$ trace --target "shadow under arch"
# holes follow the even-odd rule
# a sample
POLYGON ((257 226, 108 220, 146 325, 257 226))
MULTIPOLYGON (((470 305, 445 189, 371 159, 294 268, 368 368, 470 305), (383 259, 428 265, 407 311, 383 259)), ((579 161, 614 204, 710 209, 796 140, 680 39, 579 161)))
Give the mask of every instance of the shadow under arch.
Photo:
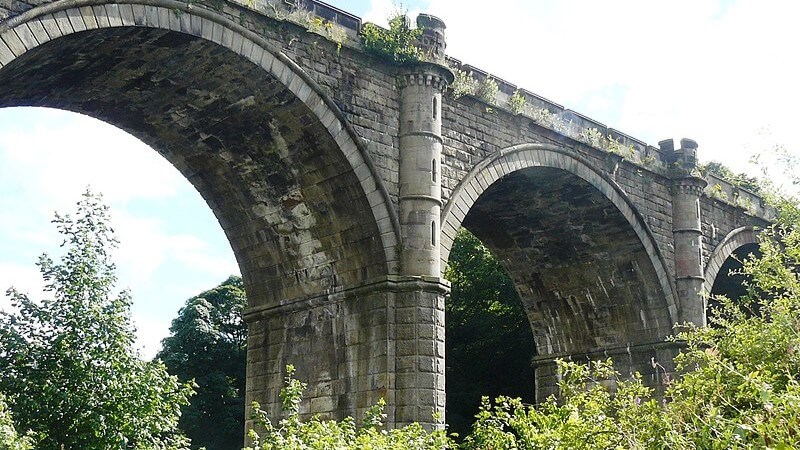
POLYGON ((638 370, 648 383, 655 386, 660 383, 659 374, 650 365, 651 357, 659 361, 672 360, 668 353, 659 353, 677 318, 675 295, 665 264, 649 229, 624 192, 612 181, 580 157, 554 146, 539 144, 524 144, 505 149, 476 166, 455 189, 442 214, 442 262, 446 264, 456 231, 462 226, 470 230, 497 256, 515 283, 526 310, 533 333, 538 355, 533 359, 536 368, 537 398, 541 400, 554 391, 556 382, 553 360, 558 357, 578 359, 613 356, 623 372, 638 370))
MULTIPOLYGON (((251 399, 278 405, 277 393, 268 388, 281 383, 283 363, 308 356, 313 331, 302 324, 288 330, 280 346, 263 338, 267 320, 293 304, 318 300, 374 280, 382 280, 393 268, 400 227, 388 194, 358 136, 329 97, 302 69, 267 40, 216 12, 173 0, 147 0, 119 3, 81 0, 43 4, 0 23, 0 107, 38 106, 62 109, 89 115, 123 129, 158 151, 193 184, 217 217, 235 253, 248 295, 250 321, 259 323, 258 339, 249 343, 260 363, 257 376, 270 378, 247 387, 251 399)), ((339 347, 344 338, 315 346, 319 353, 313 369, 317 374, 298 374, 313 381, 317 376, 334 376, 344 355, 339 347)), ((337 411, 353 414, 357 401, 349 399, 337 411)), ((326 315, 318 326, 331 326, 326 315)), ((358 368, 358 372, 373 373, 370 368, 358 368)), ((380 364, 360 359, 358 364, 380 364)), ((142 174, 143 184, 152 181, 142 174)))

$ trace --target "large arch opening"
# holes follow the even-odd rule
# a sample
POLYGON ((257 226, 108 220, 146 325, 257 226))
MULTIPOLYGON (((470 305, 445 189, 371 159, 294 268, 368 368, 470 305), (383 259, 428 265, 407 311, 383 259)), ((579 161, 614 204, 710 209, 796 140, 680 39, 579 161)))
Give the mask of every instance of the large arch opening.
POLYGON ((536 345, 530 357, 535 374, 533 381, 537 402, 557 392, 557 375, 554 361, 558 358, 586 361, 590 359, 612 358, 623 376, 635 371, 643 375, 645 382, 658 390, 663 389, 662 378, 665 370, 670 370, 672 351, 663 339, 671 333, 675 311, 672 292, 664 267, 648 232, 620 191, 582 160, 553 149, 533 145, 509 148, 471 173, 455 191, 445 210, 443 233, 449 238, 455 226, 463 226, 483 242, 508 273, 520 298, 536 345), (663 363, 666 368, 653 368, 653 360, 663 363))
MULTIPOLYGON (((276 412, 280 403, 278 392, 286 363, 298 364, 298 377, 311 382, 327 382, 335 387, 310 396, 324 398, 332 414, 355 414, 356 408, 373 402, 373 397, 356 399, 353 373, 374 373, 357 365, 380 365, 367 359, 346 358, 345 328, 334 322, 343 318, 323 311, 320 318, 299 320, 269 315, 270 311, 302 302, 306 303, 386 276, 390 267, 387 249, 396 247, 397 225, 385 193, 352 129, 320 88, 291 61, 261 38, 222 16, 190 5, 157 7, 151 4, 49 5, 16 16, 13 28, 0 29, 4 42, 16 42, 13 59, 0 59, 0 107, 41 106, 77 112, 105 121, 133 135, 162 155, 196 188, 218 220, 234 252, 248 294, 250 321, 248 396, 276 412), (278 338, 269 331, 281 328, 278 338)), ((352 321, 361 311, 340 315, 352 321)), ((157 182, 141 174, 143 183, 157 182)))
POLYGON ((525 311, 514 284, 500 262, 482 242, 463 227, 454 241, 445 275, 451 284, 451 292, 445 303, 446 415, 449 430, 461 436, 467 435, 481 403, 482 396, 493 398, 500 396, 518 397, 527 403, 535 403, 534 379, 530 356, 536 354, 533 337, 525 311))

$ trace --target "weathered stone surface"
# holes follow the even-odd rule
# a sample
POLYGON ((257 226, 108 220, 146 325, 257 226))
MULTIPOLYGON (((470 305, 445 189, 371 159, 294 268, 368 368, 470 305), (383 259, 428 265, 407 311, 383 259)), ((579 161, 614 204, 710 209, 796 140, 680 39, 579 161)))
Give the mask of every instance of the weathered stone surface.
MULTIPOLYGON (((728 257, 756 240, 754 228, 768 224, 769 212, 754 195, 723 185, 729 200, 711 197, 708 189, 681 187, 696 159, 696 144, 689 140, 655 149, 530 93, 531 104, 570 120, 558 133, 533 119, 467 95, 456 100, 441 91, 449 80, 448 70, 433 66, 394 66, 363 53, 354 39, 341 48, 316 33, 230 2, 177 2, 154 0, 117 3, 0 0, 0 106, 50 106, 80 112, 114 124, 146 142, 180 170, 204 197, 226 233, 243 274, 249 302, 248 400, 257 400, 276 414, 285 364, 292 363, 310 386, 303 410, 337 418, 360 413, 380 397, 387 398, 389 423, 431 422, 431 411, 444 412, 444 304, 448 287, 441 277, 456 231, 463 225, 475 233, 495 252, 517 285, 536 339, 536 382, 540 397, 554 391, 554 357, 592 358, 610 355, 624 370, 640 370, 651 385, 660 387, 676 349, 662 344, 676 320, 704 320, 699 288, 709 290, 728 257), (574 138, 586 127, 597 127, 625 141, 648 161, 612 154, 574 138)), ((311 9, 348 27, 347 36, 355 36, 358 19, 311 0, 311 9)), ((443 26, 426 43, 445 49, 443 26)), ((503 85, 499 99, 508 97, 509 86, 503 85)))

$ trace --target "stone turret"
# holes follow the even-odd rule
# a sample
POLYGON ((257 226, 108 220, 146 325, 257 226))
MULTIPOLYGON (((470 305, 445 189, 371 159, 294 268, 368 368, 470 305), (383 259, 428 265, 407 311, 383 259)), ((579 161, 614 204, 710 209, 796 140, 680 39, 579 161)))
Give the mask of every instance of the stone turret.
POLYGON ((703 326, 706 322, 705 301, 701 294, 704 281, 703 266, 701 215, 699 198, 708 183, 697 175, 697 143, 690 139, 682 139, 680 149, 674 149, 673 140, 665 140, 658 143, 662 151, 671 155, 674 176, 672 182, 673 214, 673 231, 675 258, 675 280, 679 303, 679 320, 703 326))
MULTIPOLYGON (((438 63, 423 62, 407 66, 400 80, 401 100, 400 123, 400 221, 403 233, 402 275, 439 277, 441 272, 439 245, 441 201, 442 93, 454 77, 448 68, 438 63)), ((422 40, 423 49, 436 61, 444 61, 444 50, 446 46, 444 36, 444 23, 434 16, 420 15, 416 21, 425 31, 422 40)))

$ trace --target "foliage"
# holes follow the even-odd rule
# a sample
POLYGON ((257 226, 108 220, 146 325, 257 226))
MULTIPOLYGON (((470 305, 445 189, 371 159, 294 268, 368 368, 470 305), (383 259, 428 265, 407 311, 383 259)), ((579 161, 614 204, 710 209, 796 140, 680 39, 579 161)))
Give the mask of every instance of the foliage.
POLYGON ((581 140, 592 146, 600 148, 602 144, 603 134, 596 128, 587 128, 581 132, 579 136, 581 140))
POLYGON ((56 215, 54 222, 64 239, 65 253, 58 263, 46 255, 40 257, 38 265, 46 286, 45 291, 50 297, 38 302, 12 288, 8 291, 14 311, 0 313, 0 392, 4 393, 19 429, 32 430, 37 449, 104 449, 125 447, 135 449, 184 449, 187 440, 177 432, 179 407, 187 403, 192 389, 169 375, 162 363, 142 361, 133 347, 134 329, 130 320, 130 295, 126 292, 113 294, 116 277, 108 252, 117 244, 108 220, 107 208, 97 196, 87 192, 78 204, 76 217, 56 215))
MULTIPOLYGON (((499 90, 498 84, 491 76, 487 76, 481 81, 477 80, 471 71, 467 72, 455 67, 450 67, 454 74, 454 80, 450 87, 453 99, 457 99, 465 95, 472 95, 487 103, 494 104, 496 103, 499 90)), ((517 103, 521 97, 522 105, 524 105, 525 97, 518 96, 517 103)))
POLYGON ((415 44, 422 34, 422 28, 411 28, 405 15, 398 13, 389 19, 389 26, 388 30, 371 23, 364 24, 361 31, 361 39, 366 51, 389 61, 402 64, 420 61, 424 54, 415 44))
POLYGON ((519 90, 515 90, 513 94, 509 99, 509 106, 512 112, 517 114, 523 112, 526 102, 527 101, 525 97, 519 90))
POLYGON ((604 149, 613 154, 626 158, 632 158, 635 154, 635 148, 631 145, 625 146, 610 134, 606 136, 596 128, 588 128, 581 131, 578 137, 582 141, 594 147, 604 149))
MULTIPOLYGON (((352 419, 336 422, 313 419, 302 424, 298 416, 299 398, 306 385, 292 379, 292 368, 288 368, 287 382, 281 396, 287 416, 274 425, 261 410, 257 418, 265 432, 252 434, 261 449, 291 448, 384 449, 390 448, 535 449, 749 449, 753 448, 792 449, 800 443, 800 232, 800 208, 795 204, 781 213, 779 223, 764 233, 759 256, 745 258, 741 272, 748 277, 747 294, 736 302, 720 297, 710 327, 695 327, 684 323, 676 339, 688 346, 676 359, 679 377, 667 381, 666 401, 656 401, 637 373, 623 379, 613 368, 610 360, 586 364, 558 361, 560 394, 536 406, 526 405, 522 400, 501 396, 492 402, 484 396, 472 430, 458 446, 440 431, 428 433, 415 425, 392 431, 380 431, 380 405, 370 410, 360 428, 352 419)), ((485 250, 474 237, 462 232, 459 239, 468 243, 453 249, 466 255, 450 257, 463 267, 449 269, 454 291, 483 279, 479 271, 490 271, 490 277, 497 277, 497 268, 485 262, 485 250)), ((478 309, 493 302, 492 288, 485 288, 473 303, 467 302, 459 307, 478 309)), ((472 371, 479 361, 473 360, 461 370, 472 371)), ((495 352, 499 347, 482 349, 486 352, 495 352)), ((491 321, 486 328, 499 326, 491 321)), ((451 311, 448 322, 455 322, 451 311)))
POLYGON ((532 114, 532 119, 537 123, 560 133, 567 133, 572 123, 566 123, 561 116, 558 115, 545 108, 534 108, 532 114))
POLYGON ((718 183, 711 187, 711 195, 715 198, 722 200, 727 200, 727 195, 722 186, 718 183))
POLYGON ((454 99, 457 99, 465 95, 475 95, 478 88, 478 81, 473 77, 472 72, 467 72, 454 67, 450 67, 454 74, 454 80, 450 87, 454 99))
POLYGON ((496 101, 499 90, 498 84, 491 76, 487 76, 479 83, 476 90, 475 95, 482 100, 487 103, 493 104, 497 102, 496 101))
POLYGON ((451 295, 445 305, 447 405, 446 416, 451 430, 463 436, 478 410, 482 396, 520 396, 526 401, 534 401, 533 374, 529 358, 535 353, 530 325, 514 285, 500 264, 480 241, 465 229, 460 229, 454 241, 445 276, 451 283, 451 295))
POLYGON ((638 375, 624 380, 614 371, 610 360, 585 364, 558 360, 561 396, 557 401, 554 396, 537 406, 524 405, 519 399, 500 397, 491 402, 485 397, 471 433, 461 447, 465 449, 591 449, 629 449, 662 448, 660 439, 668 426, 660 405, 657 401, 648 398, 652 392, 642 384, 638 375))
POLYGON ((294 368, 288 365, 284 388, 280 392, 285 417, 274 424, 265 412, 260 409, 258 404, 254 404, 254 418, 262 432, 250 431, 250 436, 255 444, 245 450, 299 450, 303 449, 372 450, 439 450, 453 446, 444 429, 428 432, 417 423, 388 431, 381 428, 385 417, 382 412, 385 403, 381 401, 366 412, 364 420, 359 426, 351 417, 340 421, 325 420, 315 417, 307 421, 301 421, 299 414, 299 402, 306 385, 293 378, 294 368))
POLYGON ((244 441, 244 402, 247 328, 242 319, 242 313, 247 303, 241 277, 231 276, 218 286, 189 299, 179 311, 170 328, 170 336, 164 339, 158 356, 164 363, 171 374, 176 375, 182 383, 194 380, 196 393, 189 404, 183 406, 179 426, 192 441, 192 448, 206 447, 210 449, 239 449, 244 441))
POLYGON ((800 277, 798 271, 800 264, 800 222, 787 222, 782 218, 778 224, 763 234, 760 246, 760 256, 744 258, 742 272, 748 279, 746 295, 735 302, 724 297, 715 298, 719 305, 710 317, 713 327, 691 328, 677 336, 688 343, 688 348, 677 360, 679 370, 686 373, 669 388, 670 402, 668 412, 675 424, 669 440, 676 446, 692 445, 705 448, 741 448, 756 447, 787 448, 800 442, 800 277))
POLYGON ((287 2, 290 7, 288 14, 273 5, 276 17, 280 20, 286 20, 305 27, 308 32, 318 34, 323 36, 337 45, 337 52, 341 50, 342 44, 347 40, 347 36, 345 28, 337 24, 314 15, 311 11, 307 9, 300 4, 287 2))
POLYGON ((702 174, 710 173, 717 176, 722 179, 729 182, 734 185, 749 190, 754 193, 758 193, 761 192, 761 188, 760 183, 757 177, 752 177, 742 173, 737 174, 721 163, 717 162, 710 162, 703 165, 699 168, 702 174))
POLYGON ((31 450, 33 447, 32 439, 28 436, 20 436, 15 428, 10 411, 8 409, 4 397, 0 393, 0 450, 31 450))

